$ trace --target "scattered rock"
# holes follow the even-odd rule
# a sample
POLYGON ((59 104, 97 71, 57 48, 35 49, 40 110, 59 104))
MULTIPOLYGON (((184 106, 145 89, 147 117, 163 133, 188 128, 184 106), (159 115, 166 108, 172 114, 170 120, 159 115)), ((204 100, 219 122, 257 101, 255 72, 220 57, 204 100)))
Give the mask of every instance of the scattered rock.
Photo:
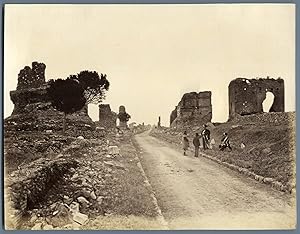
POLYGON ((53 226, 48 224, 47 224, 43 226, 43 230, 53 230, 53 226))
POLYGON ((94 191, 93 190, 90 194, 90 197, 94 200, 96 200, 97 197, 96 196, 94 191))
POLYGON ((35 214, 33 215, 32 216, 29 221, 30 223, 34 223, 38 218, 35 214))
POLYGON ((78 202, 82 204, 89 204, 89 201, 84 197, 81 196, 77 198, 78 202))
POLYGON ((274 180, 271 178, 266 177, 266 178, 263 179, 263 182, 269 184, 273 182, 274 180))
POLYGON ((125 170, 125 167, 120 163, 115 162, 111 161, 104 161, 104 164, 111 167, 116 167, 114 168, 125 170))
POLYGON ((42 230, 42 223, 37 223, 30 229, 33 230, 42 230))
POLYGON ((69 207, 71 213, 74 213, 79 212, 79 203, 75 202, 72 202, 69 207))
POLYGON ((120 154, 120 148, 119 150, 118 146, 109 146, 108 149, 108 154, 112 155, 116 155, 120 154))
POLYGON ((271 149, 272 148, 268 147, 264 149, 263 148, 262 153, 267 154, 271 153, 271 149))
POLYGON ((101 205, 103 201, 104 196, 103 198, 103 196, 99 196, 97 199, 98 206, 99 205, 101 205))
POLYGON ((69 204, 73 201, 73 199, 65 195, 64 194, 63 199, 64 203, 69 204))
POLYGON ((64 204, 60 203, 59 205, 58 203, 57 210, 58 212, 54 215, 56 216, 51 217, 50 223, 54 226, 61 226, 62 224, 66 224, 70 222, 71 220, 71 214, 70 214, 68 206, 64 204))
POLYGON ((86 139, 82 136, 78 136, 77 139, 83 140, 86 139))
POLYGON ((82 225, 86 223, 88 220, 88 216, 79 212, 77 212, 73 214, 73 220, 78 223, 82 225))

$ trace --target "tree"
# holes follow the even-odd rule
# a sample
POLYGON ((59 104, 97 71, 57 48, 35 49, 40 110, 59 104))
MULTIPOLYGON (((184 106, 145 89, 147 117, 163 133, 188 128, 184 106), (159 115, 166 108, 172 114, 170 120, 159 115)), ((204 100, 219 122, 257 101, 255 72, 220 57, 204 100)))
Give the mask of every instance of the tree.
POLYGON ((101 73, 101 77, 96 71, 89 71, 85 70, 78 73, 75 77, 75 75, 71 76, 72 79, 77 79, 84 89, 84 94, 87 103, 92 103, 96 104, 100 103, 104 98, 105 100, 106 91, 108 91, 110 84, 106 77, 106 74, 101 73))
POLYGON ((78 80, 74 79, 74 76, 71 76, 64 80, 62 79, 53 80, 49 81, 49 86, 47 89, 47 93, 50 99, 52 105, 55 109, 64 113, 63 124, 63 133, 65 133, 66 127, 66 115, 73 113, 80 110, 84 107, 86 103, 86 99, 84 93, 84 88, 78 80))

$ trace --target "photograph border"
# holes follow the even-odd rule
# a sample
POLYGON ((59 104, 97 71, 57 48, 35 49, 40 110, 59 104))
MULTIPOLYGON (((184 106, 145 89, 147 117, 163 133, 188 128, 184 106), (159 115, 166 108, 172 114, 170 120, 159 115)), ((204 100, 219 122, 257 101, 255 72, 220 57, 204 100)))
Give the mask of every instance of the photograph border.
MULTIPOLYGON (((6 0, 1 0, 1 39, 2 51, 0 71, 1 77, 0 85, 2 89, 1 98, 1 112, 2 116, 1 121, 1 155, 0 159, 1 169, 1 177, 0 184, 2 189, 1 192, 1 225, 1 232, 9 232, 4 229, 4 209, 3 211, 4 204, 3 200, 4 196, 4 191, 3 180, 4 176, 3 163, 3 154, 4 132, 3 128, 4 114, 4 72, 3 74, 4 66, 4 17, 5 13, 4 8, 4 4, 206 4, 212 4, 223 3, 227 4, 240 3, 292 3, 296 4, 296 67, 296 91, 300 90, 299 73, 299 34, 299 1, 283 0, 254 0, 250 1, 240 0, 210 0, 212 1, 204 0, 186 0, 188 1, 180 0, 130 0, 86 0, 88 1, 80 0, 6 0)), ((297 208, 297 222, 295 230, 255 230, 220 231, 200 230, 200 233, 208 233, 212 234, 217 233, 245 233, 249 234, 260 233, 273 233, 277 234, 282 233, 299 233, 299 228, 298 224, 299 216, 299 207, 297 203, 296 210, 297 208)), ((299 92, 296 92, 296 114, 299 107, 299 102, 300 96, 299 92)), ((98 230, 104 233, 117 233, 130 232, 128 231, 106 231, 98 230)), ((300 174, 297 174, 296 189, 299 186, 300 174)), ((296 136, 300 132, 300 127, 296 124, 296 136)), ((296 151, 297 153, 299 149, 299 139, 296 137, 297 144, 296 151)), ((44 231, 27 231, 25 233, 41 233, 44 231)), ((299 160, 296 160, 297 171, 299 171, 299 160)), ((89 231, 75 231, 78 233, 85 233, 89 231)), ((55 231, 55 233, 65 233, 65 231, 55 231)), ((154 231, 157 233, 163 233, 167 231, 154 231)), ((149 231, 137 231, 140 233, 145 233, 149 231)), ((13 231, 16 233, 20 233, 24 231, 13 231)), ((298 116, 296 116, 296 123, 298 122, 298 116)), ((167 232, 175 232, 173 229, 167 232)), ((197 231, 188 231, 191 232, 199 232, 197 231)), ((187 231, 179 231, 183 233, 187 231)))

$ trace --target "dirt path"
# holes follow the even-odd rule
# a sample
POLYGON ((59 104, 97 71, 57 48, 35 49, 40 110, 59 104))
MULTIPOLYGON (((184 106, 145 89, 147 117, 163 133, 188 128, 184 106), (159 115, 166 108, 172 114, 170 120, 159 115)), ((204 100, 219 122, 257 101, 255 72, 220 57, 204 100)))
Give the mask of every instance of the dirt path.
POLYGON ((272 189, 251 179, 245 177, 208 159, 202 157, 196 158, 192 155, 184 156, 181 152, 174 148, 169 144, 150 136, 145 132, 135 137, 136 142, 140 151, 140 157, 142 165, 151 184, 154 191, 163 215, 170 229, 263 229, 271 229, 275 228, 286 229, 294 228, 295 224, 295 208, 293 201, 290 196, 278 191, 272 189))

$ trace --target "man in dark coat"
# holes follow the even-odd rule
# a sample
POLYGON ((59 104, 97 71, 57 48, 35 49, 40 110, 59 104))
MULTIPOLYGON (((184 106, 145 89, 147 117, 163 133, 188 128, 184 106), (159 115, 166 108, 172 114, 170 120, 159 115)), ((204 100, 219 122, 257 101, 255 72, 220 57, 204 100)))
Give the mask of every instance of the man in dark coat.
POLYGON ((198 133, 196 133, 194 139, 193 140, 193 144, 195 148, 195 157, 198 157, 199 153, 200 141, 200 137, 198 133))
POLYGON ((202 131, 203 147, 203 150, 205 150, 209 148, 210 132, 207 128, 207 125, 203 125, 204 129, 202 131))

